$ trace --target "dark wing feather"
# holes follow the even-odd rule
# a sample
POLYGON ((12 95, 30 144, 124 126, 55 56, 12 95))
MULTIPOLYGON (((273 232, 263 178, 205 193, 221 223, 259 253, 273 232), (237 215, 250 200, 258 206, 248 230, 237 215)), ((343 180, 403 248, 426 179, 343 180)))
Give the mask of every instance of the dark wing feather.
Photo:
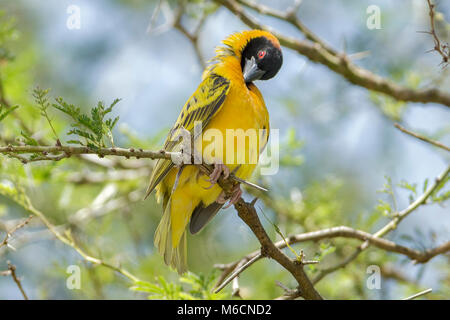
MULTIPOLYGON (((209 122, 220 109, 229 91, 230 85, 230 80, 212 73, 204 79, 195 92, 190 98, 183 108, 173 128, 169 134, 164 145, 164 150, 170 152, 176 152, 181 150, 181 141, 173 141, 172 138, 177 136, 180 128, 187 130, 193 135, 195 121, 202 121, 202 130, 206 127, 209 122)), ((173 167, 174 165, 171 160, 159 159, 156 164, 151 176, 149 185, 145 197, 147 197, 164 178, 173 167)))
POLYGON ((206 207, 205 208, 201 202, 194 210, 191 217, 190 222, 189 231, 190 229, 191 234, 195 234, 199 232, 217 213, 221 209, 223 205, 214 201, 213 203, 206 207))

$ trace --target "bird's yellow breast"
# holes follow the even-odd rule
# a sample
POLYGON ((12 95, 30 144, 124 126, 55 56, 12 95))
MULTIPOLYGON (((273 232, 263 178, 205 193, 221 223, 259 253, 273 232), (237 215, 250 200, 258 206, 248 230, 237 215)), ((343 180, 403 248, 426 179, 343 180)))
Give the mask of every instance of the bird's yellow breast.
POLYGON ((266 143, 269 132, 269 115, 262 96, 260 92, 254 84, 247 85, 243 80, 241 71, 241 67, 238 60, 230 58, 226 64, 227 68, 215 68, 215 72, 231 80, 230 90, 220 111, 212 118, 210 122, 203 131, 203 138, 202 145, 203 159, 208 162, 218 161, 221 156, 223 162, 232 170, 237 166, 241 166, 236 173, 240 178, 245 179, 249 178, 259 159, 259 154, 266 143), (221 133, 223 145, 222 148, 222 154, 211 158, 207 148, 211 148, 210 144, 215 140, 209 136, 214 136, 216 131, 221 133), (244 150, 242 150, 242 138, 245 142, 244 150), (210 129, 214 130, 211 135, 207 134, 210 129), (230 159, 229 154, 234 154, 234 159, 230 159), (209 137, 213 141, 207 141, 209 137))

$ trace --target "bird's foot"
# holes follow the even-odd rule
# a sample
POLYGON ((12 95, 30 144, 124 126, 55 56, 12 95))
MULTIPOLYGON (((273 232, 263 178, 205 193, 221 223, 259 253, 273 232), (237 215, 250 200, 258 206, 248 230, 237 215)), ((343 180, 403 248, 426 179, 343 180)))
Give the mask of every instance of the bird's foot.
POLYGON ((231 196, 227 197, 224 192, 221 193, 216 201, 217 202, 223 204, 225 204, 228 200, 228 203, 223 209, 229 208, 230 206, 235 204, 238 202, 241 197, 243 192, 242 191, 240 187, 240 184, 236 184, 231 191, 231 196))
POLYGON ((225 194, 226 193, 222 191, 219 196, 216 200, 217 203, 221 204, 225 204, 227 201, 228 200, 225 194))
POLYGON ((212 185, 205 189, 209 189, 213 187, 217 182, 222 174, 225 179, 229 177, 230 175, 230 170, 225 164, 221 163, 216 163, 215 162, 213 171, 210 175, 210 178, 206 180, 211 183, 211 184, 212 185))

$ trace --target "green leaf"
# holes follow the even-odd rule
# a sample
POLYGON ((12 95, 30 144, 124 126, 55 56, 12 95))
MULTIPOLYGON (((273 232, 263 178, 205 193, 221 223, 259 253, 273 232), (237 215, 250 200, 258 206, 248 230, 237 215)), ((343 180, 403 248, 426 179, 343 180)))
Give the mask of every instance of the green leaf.
POLYGON ((11 113, 19 107, 18 105, 13 106, 9 108, 8 108, 5 106, 0 104, 0 121, 2 121, 4 119, 11 113))
POLYGON ((392 209, 389 203, 386 202, 380 199, 378 199, 378 204, 376 207, 376 211, 377 211, 382 214, 386 216, 388 216, 392 213, 392 209))
POLYGON ((402 188, 410 191, 413 192, 414 195, 417 196, 417 184, 411 184, 406 181, 403 180, 397 185, 402 188))
POLYGON ((21 131, 21 135, 24 139, 25 144, 34 146, 38 146, 38 142, 37 141, 27 134, 25 132, 21 131))
POLYGON ((119 117, 105 119, 106 115, 111 112, 113 108, 121 99, 115 99, 107 109, 103 102, 99 101, 96 106, 90 110, 90 116, 82 113, 80 108, 66 102, 60 97, 55 99, 56 102, 53 107, 63 112, 72 118, 72 122, 71 126, 75 129, 70 130, 67 134, 75 134, 86 139, 86 143, 82 145, 88 145, 95 146, 97 149, 106 147, 105 138, 107 138, 110 142, 111 146, 114 146, 114 141, 112 133, 112 130, 119 120, 119 117))
POLYGON ((84 145, 81 141, 77 140, 67 140, 69 141, 65 141, 69 144, 77 144, 81 145, 85 146, 84 145))

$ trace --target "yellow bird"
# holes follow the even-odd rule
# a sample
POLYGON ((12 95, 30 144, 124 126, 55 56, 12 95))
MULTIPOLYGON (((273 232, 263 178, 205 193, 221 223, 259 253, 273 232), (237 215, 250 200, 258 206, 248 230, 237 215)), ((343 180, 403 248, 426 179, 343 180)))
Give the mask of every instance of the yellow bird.
POLYGON ((282 54, 279 42, 271 33, 259 30, 251 30, 233 34, 224 40, 223 45, 216 47, 216 54, 204 72, 202 82, 184 106, 164 145, 164 150, 174 152, 181 150, 182 144, 174 135, 182 129, 186 129, 200 153, 202 161, 214 165, 214 170, 208 179, 195 165, 185 165, 175 166, 172 161, 162 159, 158 160, 152 173, 146 197, 156 188, 158 202, 162 201, 164 213, 155 234, 154 242, 166 264, 175 268, 181 274, 187 271, 187 251, 186 228, 188 224, 191 234, 199 232, 229 200, 228 207, 238 201, 242 194, 239 184, 234 187, 232 196, 227 200, 222 190, 216 183, 221 175, 228 177, 231 172, 241 179, 247 180, 255 169, 258 158, 267 143, 269 132, 269 116, 262 95, 252 81, 270 79, 276 75, 282 64, 282 54), (236 151, 234 147, 239 135, 229 137, 230 132, 237 133, 240 129, 247 133, 253 130, 257 132, 256 143, 244 143, 244 147, 236 151), (202 130, 200 135, 195 136, 198 122, 202 130), (244 152, 244 156, 236 155, 240 152, 244 152), (224 139, 219 143, 220 134, 224 139))

